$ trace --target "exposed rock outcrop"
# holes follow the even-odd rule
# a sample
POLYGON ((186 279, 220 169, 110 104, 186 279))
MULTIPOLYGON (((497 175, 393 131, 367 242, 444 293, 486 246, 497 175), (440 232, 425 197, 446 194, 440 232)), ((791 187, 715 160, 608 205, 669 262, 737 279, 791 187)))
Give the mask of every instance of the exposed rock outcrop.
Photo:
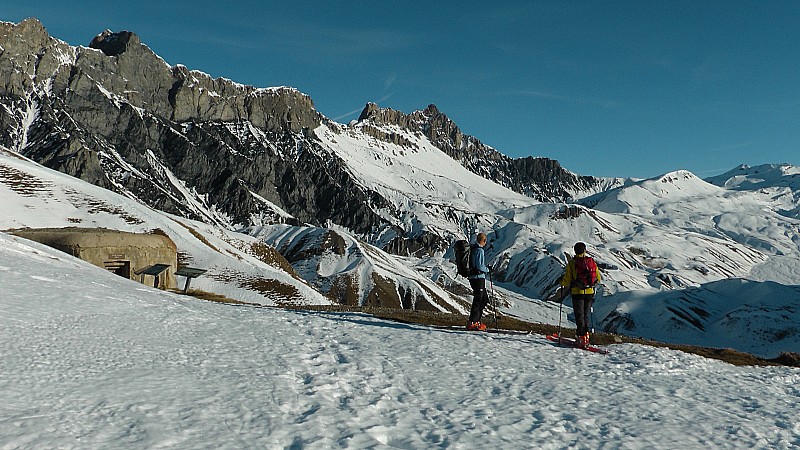
MULTIPOLYGON (((522 194, 535 198, 540 201, 564 201, 573 197, 571 192, 591 190, 602 184, 601 180, 592 177, 576 175, 562 168, 557 161, 546 158, 529 157, 514 159, 500 153, 474 137, 464 134, 459 127, 433 104, 422 110, 408 114, 387 108, 381 108, 373 103, 368 103, 357 120, 365 124, 384 125, 392 125, 417 132, 427 137, 433 144, 473 172, 522 194)), ((394 134, 382 132, 367 125, 361 128, 378 139, 398 144, 398 139, 394 134)))
POLYGON ((260 89, 168 64, 145 46, 133 32, 103 32, 92 41, 91 48, 73 47, 48 36, 42 24, 30 18, 19 24, 0 24, 0 67, 4 73, 17 74, 5 80, 0 93, 5 108, 0 110, 1 142, 48 166, 104 187, 142 199, 156 208, 193 218, 210 219, 192 205, 180 180, 210 208, 219 211, 218 221, 247 225, 256 217, 320 224, 330 220, 363 232, 382 221, 368 205, 383 207, 381 200, 356 185, 340 160, 315 144, 311 131, 324 121, 307 95, 288 87, 260 89), (274 214, 274 205, 290 215, 274 214))
POLYGON ((122 31, 117 33, 107 30, 96 36, 91 42, 89 47, 101 50, 106 56, 117 56, 123 53, 127 50, 129 43, 134 46, 140 44, 139 38, 133 33, 129 31, 122 31), (133 43, 131 41, 133 37, 133 43))

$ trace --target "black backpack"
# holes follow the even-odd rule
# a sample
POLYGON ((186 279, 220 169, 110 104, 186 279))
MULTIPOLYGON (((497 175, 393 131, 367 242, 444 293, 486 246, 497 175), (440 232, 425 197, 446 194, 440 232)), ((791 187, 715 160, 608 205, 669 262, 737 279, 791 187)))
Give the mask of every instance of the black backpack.
POLYGON ((471 259, 471 244, 466 240, 459 240, 454 243, 455 262, 458 274, 464 277, 468 277, 473 274, 473 271, 471 259))

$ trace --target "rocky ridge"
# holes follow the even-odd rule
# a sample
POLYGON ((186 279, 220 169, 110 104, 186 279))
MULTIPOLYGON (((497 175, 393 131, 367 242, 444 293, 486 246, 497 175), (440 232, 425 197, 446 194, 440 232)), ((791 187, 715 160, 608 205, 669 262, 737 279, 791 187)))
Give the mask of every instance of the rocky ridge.
MULTIPOLYGON (((19 24, 0 24, 0 68, 11 75, 0 92, 4 106, 0 119, 4 131, 1 143, 53 168, 141 200, 162 210, 235 227, 285 220, 320 225, 331 221, 365 237, 377 228, 391 225, 374 211, 390 208, 377 194, 362 190, 336 155, 317 146, 312 131, 323 123, 334 129, 340 127, 317 112, 310 97, 290 87, 259 89, 168 64, 143 43, 135 33, 103 31, 86 47, 73 47, 52 37, 36 19, 27 19, 19 24)), ((598 185, 597 179, 572 175, 554 161, 543 158, 513 160, 462 133, 453 122, 433 106, 409 115, 368 104, 360 120, 366 124, 396 124, 407 130, 424 134, 433 144, 471 170, 498 183, 541 200, 565 200, 575 192, 598 185)), ((368 126, 362 130, 403 146, 401 135, 387 136, 368 126)), ((409 252, 408 246, 394 241, 393 248, 399 252, 409 252)))
POLYGON ((136 34, 104 32, 92 41, 95 48, 73 47, 49 36, 39 21, 31 18, 18 24, 0 24, 0 70, 11 75, 0 90, 2 143, 45 165, 140 200, 164 211, 232 226, 280 220, 320 224, 330 221, 363 232, 359 224, 379 224, 380 220, 367 205, 381 201, 354 184, 336 156, 323 151, 315 143, 310 131, 327 120, 314 109, 311 98, 289 87, 261 89, 168 64, 140 42, 136 34), (348 186, 346 199, 340 187, 348 186))
POLYGON ((382 132, 371 125, 392 125, 424 135, 430 142, 471 171, 515 191, 544 202, 564 202, 586 193, 605 189, 622 184, 622 180, 599 179, 594 177, 576 175, 563 168, 557 161, 542 157, 511 158, 484 144, 477 138, 463 133, 458 126, 433 104, 424 109, 408 114, 387 108, 380 108, 377 104, 368 103, 358 118, 363 130, 377 138, 400 145, 404 144, 399 135, 382 132))

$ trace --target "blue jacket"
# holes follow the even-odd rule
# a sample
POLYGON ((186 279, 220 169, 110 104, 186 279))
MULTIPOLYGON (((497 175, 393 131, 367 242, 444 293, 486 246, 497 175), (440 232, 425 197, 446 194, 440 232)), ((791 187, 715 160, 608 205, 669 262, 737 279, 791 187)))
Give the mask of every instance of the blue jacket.
POLYGON ((471 275, 467 278, 472 279, 486 279, 486 274, 490 271, 485 264, 485 255, 483 247, 475 244, 471 248, 471 253, 470 257, 472 266, 478 273, 474 275, 471 275))

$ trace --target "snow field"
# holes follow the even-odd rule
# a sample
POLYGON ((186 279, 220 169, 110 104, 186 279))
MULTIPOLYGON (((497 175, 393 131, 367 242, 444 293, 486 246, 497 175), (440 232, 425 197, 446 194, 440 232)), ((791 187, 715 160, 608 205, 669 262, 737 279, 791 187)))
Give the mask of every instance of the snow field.
POLYGON ((633 345, 614 345, 608 357, 554 346, 542 337, 477 334, 387 322, 358 314, 295 312, 269 308, 239 307, 203 302, 157 291, 120 278, 58 252, 6 234, 0 239, 0 448, 546 448, 791 448, 800 444, 800 430, 796 418, 800 373, 797 369, 737 367, 673 351, 633 345))

